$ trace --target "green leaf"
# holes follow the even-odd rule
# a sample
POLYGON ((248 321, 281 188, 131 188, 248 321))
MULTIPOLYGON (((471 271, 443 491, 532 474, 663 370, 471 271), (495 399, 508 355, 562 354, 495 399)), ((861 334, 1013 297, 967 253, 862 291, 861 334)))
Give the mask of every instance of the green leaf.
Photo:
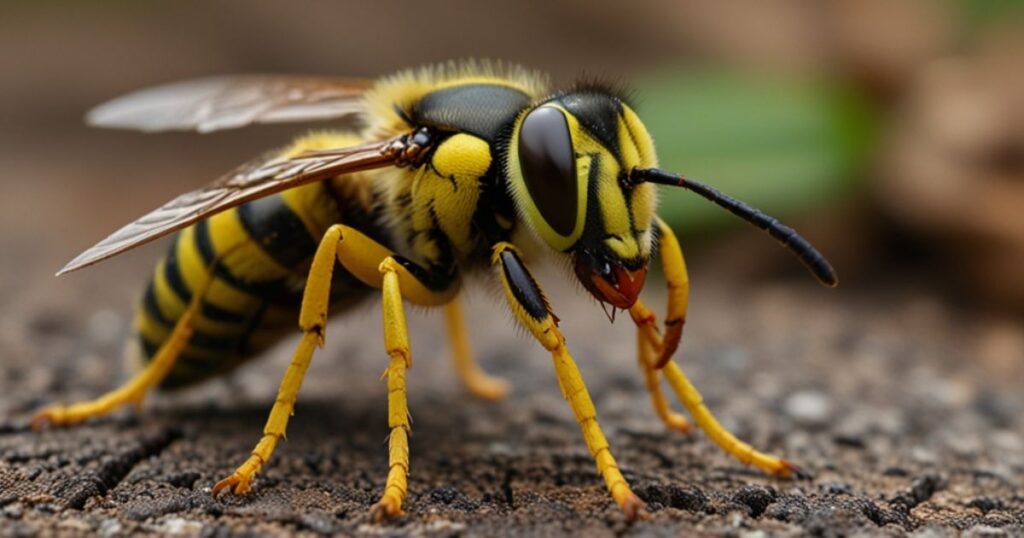
MULTIPOLYGON (((698 179, 771 214, 782 216, 814 211, 837 201, 858 186, 850 179, 865 161, 872 137, 873 112, 853 92, 838 85, 804 80, 781 80, 756 75, 715 71, 663 74, 640 83, 638 111, 654 138, 661 168, 698 179)), ((712 204, 683 190, 662 187, 659 214, 677 229, 687 233, 713 230, 739 221, 712 204)))

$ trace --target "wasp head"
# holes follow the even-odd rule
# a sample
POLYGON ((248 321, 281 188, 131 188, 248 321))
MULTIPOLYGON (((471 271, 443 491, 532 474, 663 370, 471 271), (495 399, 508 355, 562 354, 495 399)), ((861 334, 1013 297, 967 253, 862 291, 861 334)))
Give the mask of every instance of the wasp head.
POLYGON ((629 308, 635 303, 644 283, 653 240, 652 231, 657 194, 653 185, 630 180, 634 168, 657 166, 653 143, 646 129, 630 107, 610 92, 598 90, 580 90, 557 95, 527 110, 517 118, 509 144, 506 170, 512 195, 521 219, 549 247, 570 257, 576 277, 595 298, 614 307, 629 308))

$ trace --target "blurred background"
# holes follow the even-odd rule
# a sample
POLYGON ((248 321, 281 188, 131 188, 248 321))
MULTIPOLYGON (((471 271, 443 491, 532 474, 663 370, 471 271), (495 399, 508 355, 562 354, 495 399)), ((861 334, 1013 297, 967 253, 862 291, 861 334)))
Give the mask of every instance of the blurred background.
MULTIPOLYGON (((176 194, 200 186, 231 167, 301 131, 294 126, 258 127, 203 136, 184 134, 149 135, 86 129, 80 118, 89 107, 130 90, 169 81, 223 73, 300 73, 376 77, 410 66, 465 57, 498 58, 548 71, 558 85, 585 73, 628 83, 656 140, 663 167, 698 178, 792 223, 834 261, 846 289, 887 297, 892 290, 919 289, 942 304, 965 309, 1003 365, 1024 362, 1024 339, 1018 319, 1024 308, 1024 44, 1021 31, 1022 3, 1010 0, 811 0, 707 2, 630 2, 577 0, 560 2, 295 2, 4 2, 0 10, 0 249, 3 254, 0 302, 38 302, 41 296, 60 306, 63 293, 86 293, 98 306, 121 311, 147 276, 134 268, 151 263, 163 246, 150 246, 58 282, 50 276, 62 263, 111 231, 176 194), (111 290, 104 279, 123 270, 126 290, 111 290)), ((737 286, 781 277, 808 280, 800 267, 770 241, 695 196, 665 190, 661 212, 682 235, 696 279, 737 286)))

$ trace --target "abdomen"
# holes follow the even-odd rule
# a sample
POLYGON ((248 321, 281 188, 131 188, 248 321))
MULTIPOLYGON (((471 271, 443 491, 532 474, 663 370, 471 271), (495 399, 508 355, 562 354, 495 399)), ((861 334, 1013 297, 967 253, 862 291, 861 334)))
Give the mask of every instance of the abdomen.
MULTIPOLYGON (((297 333, 297 320, 307 270, 323 233, 334 223, 348 224, 387 244, 373 211, 373 198, 367 178, 358 174, 300 187, 225 211, 178 233, 168 254, 158 263, 135 317, 135 328, 143 359, 150 360, 166 340, 194 294, 212 272, 212 282, 203 297, 190 342, 161 386, 165 388, 181 387, 225 372, 258 354, 284 336, 297 333)), ((358 303, 370 290, 341 267, 336 265, 332 285, 332 313, 358 303)), ((287 152, 359 143, 352 135, 316 135, 299 140, 287 152)))

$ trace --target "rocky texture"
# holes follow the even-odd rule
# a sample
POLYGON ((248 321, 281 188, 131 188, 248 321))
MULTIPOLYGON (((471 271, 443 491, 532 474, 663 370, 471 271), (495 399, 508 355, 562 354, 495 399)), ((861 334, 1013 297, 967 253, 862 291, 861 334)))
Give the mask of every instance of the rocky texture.
MULTIPOLYGON (((981 320, 913 291, 824 291, 799 283, 733 289, 698 273, 691 318, 680 359, 726 425, 757 446, 798 461, 815 475, 806 481, 769 479, 723 455, 700 433, 685 436, 665 431, 652 412, 633 358, 633 333, 622 317, 610 330, 599 308, 558 287, 552 296, 625 476, 649 505, 649 518, 627 523, 604 490, 542 351, 514 331, 494 303, 472 294, 473 338, 484 366, 514 382, 515 393, 497 405, 473 401, 454 382, 436 319, 415 313, 411 319, 415 359, 409 382, 413 423, 411 488, 405 517, 386 526, 372 525, 367 511, 381 489, 386 472, 386 409, 376 308, 330 327, 327 346, 312 367, 285 442, 247 497, 210 498, 210 486, 242 460, 257 438, 288 354, 287 345, 229 378, 182 393, 155 396, 141 415, 124 414, 68 430, 28 432, 24 420, 41 403, 94 395, 113 385, 121 369, 115 357, 129 318, 126 312, 92 311, 84 300, 97 289, 62 298, 70 304, 83 301, 74 311, 53 311, 16 300, 22 311, 6 312, 0 340, 2 407, 8 418, 0 429, 0 527, 6 536, 58 531, 114 535, 127 532, 216 536, 237 534, 480 535, 510 534, 671 535, 689 531, 748 536, 774 534, 1003 535, 1024 533, 1024 423, 1019 385, 1022 357, 988 352, 993 337, 981 320)), ((561 276, 546 273, 542 279, 557 285, 561 276)), ((116 275, 94 277, 115 286, 116 275)))

